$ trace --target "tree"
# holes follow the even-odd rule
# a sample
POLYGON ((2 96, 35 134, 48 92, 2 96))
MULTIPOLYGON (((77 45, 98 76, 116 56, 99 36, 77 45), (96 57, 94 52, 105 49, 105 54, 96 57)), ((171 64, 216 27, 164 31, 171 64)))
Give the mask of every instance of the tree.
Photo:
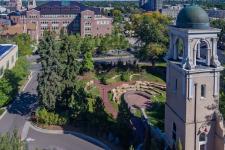
POLYGON ((93 116, 92 120, 93 118, 92 123, 97 129, 98 132, 99 130, 102 131, 104 130, 107 124, 106 125, 108 116, 107 113, 105 111, 105 107, 102 99, 100 98, 102 97, 96 97, 94 102, 93 104, 93 108, 94 118, 93 116), (99 126, 100 125, 102 126, 99 126))
POLYGON ((176 149, 178 150, 182 150, 183 148, 182 149, 182 144, 179 138, 177 142, 176 140, 176 149))
POLYGON ((76 119, 79 117, 82 118, 82 115, 86 114, 88 110, 88 104, 87 93, 85 91, 83 86, 77 85, 78 86, 73 86, 76 88, 71 88, 69 92, 70 92, 70 97, 68 99, 68 103, 69 101, 67 108, 68 106, 69 111, 71 114, 71 118, 76 119))
POLYGON ((220 111, 224 118, 225 118, 225 72, 224 70, 221 74, 221 84, 220 88, 221 86, 220 93, 220 100, 219 107, 220 111))
POLYGON ((0 149, 3 150, 19 150, 26 149, 25 145, 20 139, 18 136, 17 131, 14 131, 13 134, 7 133, 0 136, 0 149))
POLYGON ((77 82, 77 74, 79 73, 80 67, 80 62, 77 61, 78 54, 78 50, 80 47, 80 46, 76 44, 77 38, 75 38, 72 36, 65 36, 62 40, 62 42, 60 50, 61 50, 60 54, 61 66, 63 66, 62 71, 61 77, 62 79, 62 93, 61 97, 62 97, 58 105, 60 105, 64 107, 68 107, 69 103, 68 101, 71 96, 72 93, 71 93, 74 89, 77 82))
POLYGON ((150 61, 154 67, 156 61, 159 60, 160 57, 165 53, 165 49, 162 45, 155 43, 150 43, 142 47, 141 51, 139 53, 139 58, 140 56, 141 60, 150 61))
POLYGON ((224 43, 225 41, 225 20, 221 19, 215 19, 217 20, 212 20, 210 23, 212 27, 221 29, 221 31, 219 35, 219 43, 224 43))
POLYGON ((94 69, 94 64, 92 56, 92 53, 89 51, 87 51, 84 55, 83 61, 82 64, 82 71, 86 72, 91 71, 94 69))
POLYGON ((60 58, 59 51, 53 33, 47 32, 45 32, 44 35, 39 44, 39 53, 41 58, 42 72, 38 77, 38 93, 41 103, 49 110, 53 110, 55 109, 56 101, 58 97, 62 87, 61 80, 62 79, 60 75, 62 72, 63 66, 61 66, 60 60, 57 58, 60 58))
POLYGON ((84 54, 88 51, 94 52, 92 51, 94 50, 96 45, 95 44, 95 40, 93 38, 89 37, 85 37, 82 42, 80 49, 80 52, 81 50, 82 54, 84 54))
POLYGON ((152 13, 136 14, 135 14, 131 16, 131 20, 135 33, 139 39, 140 40, 145 44, 154 43, 161 43, 166 46, 168 45, 168 32, 167 27, 170 23, 171 22, 169 18, 157 12, 152 13))
POLYGON ((117 9, 113 9, 112 11, 112 15, 114 18, 114 22, 116 23, 120 23, 123 19, 122 12, 121 11, 117 9))
POLYGON ((12 99, 11 95, 10 95, 13 89, 13 88, 12 86, 6 78, 2 78, 1 80, 0 78, 0 107, 4 106, 5 105, 10 102, 11 98, 12 99))
POLYGON ((122 144, 124 148, 128 149, 131 141, 130 139, 132 139, 132 129, 130 123, 131 115, 128 105, 122 97, 121 102, 119 106, 119 109, 117 119, 117 129, 118 133, 121 143, 122 144))
POLYGON ((18 46, 19 55, 21 56, 30 55, 32 54, 32 48, 31 46, 32 42, 30 37, 29 34, 28 34, 22 33, 24 34, 19 34, 19 35, 15 37, 15 41, 18 46))

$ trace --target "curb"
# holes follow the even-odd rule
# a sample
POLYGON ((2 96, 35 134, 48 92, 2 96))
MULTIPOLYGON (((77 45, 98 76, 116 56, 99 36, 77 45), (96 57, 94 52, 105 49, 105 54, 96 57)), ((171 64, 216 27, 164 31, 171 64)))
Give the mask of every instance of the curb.
POLYGON ((6 107, 4 107, 0 109, 4 109, 4 111, 2 115, 0 116, 0 120, 3 118, 8 111, 7 111, 6 107))
POLYGON ((32 70, 28 76, 28 79, 26 83, 22 89, 23 92, 25 90, 27 86, 30 82, 32 78, 33 73, 32 70))
POLYGON ((106 150, 111 150, 111 148, 102 142, 94 138, 84 134, 77 132, 72 131, 58 130, 51 130, 45 129, 38 127, 30 122, 29 123, 30 128, 31 128, 36 131, 39 132, 47 134, 71 134, 77 137, 87 141, 101 147, 102 148, 104 148, 106 150))

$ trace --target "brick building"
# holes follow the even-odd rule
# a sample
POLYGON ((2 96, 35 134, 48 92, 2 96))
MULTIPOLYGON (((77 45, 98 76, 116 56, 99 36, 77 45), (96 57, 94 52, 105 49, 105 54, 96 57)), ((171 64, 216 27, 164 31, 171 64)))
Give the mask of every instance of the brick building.
MULTIPOLYGON (((19 12, 13 12, 8 15, 13 25, 21 25, 23 29, 23 32, 28 33, 27 29, 28 26, 32 26, 32 30, 29 31, 30 36, 31 34, 32 39, 37 40, 43 36, 43 31, 48 30, 53 31, 59 34, 61 30, 66 31, 71 34, 75 34, 79 33, 83 36, 103 36, 107 34, 111 34, 112 30, 112 18, 106 17, 101 14, 100 8, 86 6, 74 1, 51 1, 39 6, 34 8, 33 9, 31 5, 28 10, 19 12)), ((33 0, 32 1, 35 4, 33 0)))

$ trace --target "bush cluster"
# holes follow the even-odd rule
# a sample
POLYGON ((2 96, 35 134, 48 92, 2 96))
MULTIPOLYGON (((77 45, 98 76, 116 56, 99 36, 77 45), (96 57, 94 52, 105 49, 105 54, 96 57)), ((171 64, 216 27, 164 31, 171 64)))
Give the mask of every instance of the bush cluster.
POLYGON ((44 124, 47 125, 65 125, 67 122, 67 118, 63 116, 60 116, 60 115, 53 112, 48 112, 45 108, 41 108, 37 110, 37 117, 38 123, 44 124))
POLYGON ((13 100, 18 92, 21 85, 23 85, 24 82, 27 77, 29 72, 28 69, 29 65, 26 59, 27 58, 20 56, 22 57, 19 57, 14 68, 11 70, 6 70, 4 71, 4 75, 0 80, 0 107, 7 105, 7 104, 13 100))
POLYGON ((127 70, 127 72, 123 72, 121 75, 121 81, 125 81, 126 82, 130 81, 130 74, 127 70))

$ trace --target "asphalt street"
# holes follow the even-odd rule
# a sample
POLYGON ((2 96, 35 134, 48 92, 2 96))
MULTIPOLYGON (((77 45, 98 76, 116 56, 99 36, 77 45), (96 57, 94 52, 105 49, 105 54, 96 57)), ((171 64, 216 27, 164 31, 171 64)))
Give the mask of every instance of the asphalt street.
MULTIPOLYGON (((13 130, 18 130, 20 136, 23 129, 25 123, 29 117, 31 111, 35 109, 38 105, 37 98, 37 76, 40 71, 41 67, 40 64, 36 64, 35 62, 38 57, 34 56, 32 56, 27 59, 30 61, 31 65, 30 70, 32 74, 31 78, 30 79, 26 85, 23 91, 19 94, 18 95, 15 101, 10 105, 7 108, 8 111, 0 121, 0 133, 13 132, 13 130)), ((57 135, 55 134, 47 134, 39 132, 36 131, 30 128, 29 127, 28 133, 26 139, 25 139, 28 144, 29 149, 31 150, 35 150, 36 148, 40 149, 69 150, 98 150, 103 149, 89 142, 70 134, 57 135)))
POLYGON ((37 147, 41 149, 47 149, 54 150, 52 149, 61 150, 101 150, 103 149, 93 144, 81 139, 70 134, 57 135, 47 134, 42 133, 32 130, 30 130, 28 134, 27 139, 29 139, 29 150, 35 150, 37 147))

